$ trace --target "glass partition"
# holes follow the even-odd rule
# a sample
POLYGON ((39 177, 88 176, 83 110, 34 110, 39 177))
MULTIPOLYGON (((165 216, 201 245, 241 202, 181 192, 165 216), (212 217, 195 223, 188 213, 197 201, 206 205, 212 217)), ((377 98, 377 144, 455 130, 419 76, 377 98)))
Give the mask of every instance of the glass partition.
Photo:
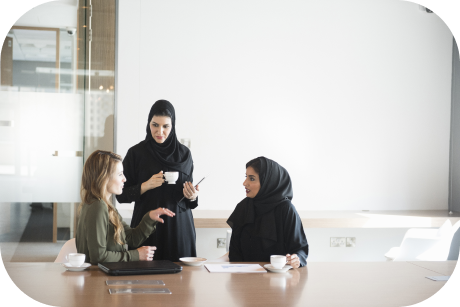
MULTIPOLYGON (((24 261, 30 258, 18 255, 21 243, 42 242, 63 242, 73 237, 77 221, 76 209, 80 201, 80 185, 84 159, 96 149, 113 150, 113 142, 115 34, 115 1, 94 5, 89 1, 78 1, 78 5, 71 7, 54 2, 47 3, 30 10, 12 27, 4 41, 0 61, 0 207, 3 213, 0 219, 0 241, 3 256, 6 243, 15 243, 15 251, 5 253, 11 257, 5 261, 24 261), (62 25, 49 16, 49 12, 67 14, 68 24, 62 25), (31 25, 30 20, 39 20, 31 25)), ((50 250, 49 256, 55 254, 56 250, 50 250)), ((46 262, 55 260, 46 257, 46 262)))

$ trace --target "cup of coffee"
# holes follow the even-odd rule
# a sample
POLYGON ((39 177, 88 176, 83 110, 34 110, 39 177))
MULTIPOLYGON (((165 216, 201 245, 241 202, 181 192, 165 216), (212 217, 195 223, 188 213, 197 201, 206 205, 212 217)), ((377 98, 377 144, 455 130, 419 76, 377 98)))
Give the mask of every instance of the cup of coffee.
POLYGON ((272 255, 270 258, 270 262, 272 266, 276 269, 282 269, 285 265, 287 263, 286 256, 282 255, 272 255))
POLYGON ((165 172, 164 175, 165 179, 168 183, 169 184, 175 184, 179 176, 179 172, 165 172))
POLYGON ((86 256, 85 254, 77 253, 71 253, 66 256, 66 259, 72 266, 77 267, 81 266, 85 262, 86 256))

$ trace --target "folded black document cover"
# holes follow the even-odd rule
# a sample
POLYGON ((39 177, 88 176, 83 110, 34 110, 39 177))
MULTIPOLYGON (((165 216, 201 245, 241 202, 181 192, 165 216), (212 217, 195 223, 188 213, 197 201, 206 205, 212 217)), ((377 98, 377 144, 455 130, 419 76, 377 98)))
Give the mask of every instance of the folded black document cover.
POLYGON ((182 267, 168 260, 155 260, 151 261, 144 261, 122 262, 109 262, 99 263, 98 266, 101 270, 108 274, 113 275, 135 275, 156 274, 160 274, 177 273, 182 271, 182 267))

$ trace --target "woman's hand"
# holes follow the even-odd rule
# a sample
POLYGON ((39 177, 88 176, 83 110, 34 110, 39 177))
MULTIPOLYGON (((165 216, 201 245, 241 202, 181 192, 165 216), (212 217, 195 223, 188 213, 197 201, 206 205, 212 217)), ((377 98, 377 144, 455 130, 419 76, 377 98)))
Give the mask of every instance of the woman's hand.
POLYGON ((197 198, 199 190, 199 185, 196 186, 196 189, 194 188, 192 183, 190 182, 186 182, 183 184, 184 188, 183 189, 184 197, 190 200, 194 200, 197 198))
POLYGON ((137 249, 137 250, 139 253, 139 260, 142 261, 152 261, 154 256, 154 252, 156 249, 156 247, 154 246, 143 246, 137 249))
POLYGON ((288 264, 292 266, 295 269, 300 267, 300 261, 299 257, 295 254, 289 255, 291 254, 287 254, 286 256, 287 258, 288 264))
POLYGON ((153 220, 163 223, 164 223, 164 220, 159 217, 162 215, 167 215, 171 217, 175 217, 175 213, 166 208, 159 208, 155 210, 151 210, 149 213, 149 217, 153 220))
POLYGON ((163 171, 161 171, 157 174, 154 174, 149 180, 141 184, 141 195, 149 190, 153 189, 160 186, 164 183, 163 175, 163 171))

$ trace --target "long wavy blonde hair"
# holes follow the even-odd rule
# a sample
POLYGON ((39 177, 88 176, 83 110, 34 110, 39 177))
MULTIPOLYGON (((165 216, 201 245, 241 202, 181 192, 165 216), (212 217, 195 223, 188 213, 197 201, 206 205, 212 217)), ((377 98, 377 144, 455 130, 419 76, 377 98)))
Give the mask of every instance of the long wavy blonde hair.
POLYGON ((124 244, 121 239, 121 235, 123 230, 123 226, 118 214, 110 200, 109 194, 107 190, 107 185, 111 177, 115 174, 116 168, 116 164, 122 162, 122 157, 109 151, 96 150, 88 158, 84 165, 81 184, 81 189, 80 193, 82 201, 78 209, 78 214, 80 214, 83 204, 87 204, 89 205, 95 201, 102 199, 107 204, 110 222, 114 225, 115 230, 114 239, 118 244, 122 245, 124 244))

